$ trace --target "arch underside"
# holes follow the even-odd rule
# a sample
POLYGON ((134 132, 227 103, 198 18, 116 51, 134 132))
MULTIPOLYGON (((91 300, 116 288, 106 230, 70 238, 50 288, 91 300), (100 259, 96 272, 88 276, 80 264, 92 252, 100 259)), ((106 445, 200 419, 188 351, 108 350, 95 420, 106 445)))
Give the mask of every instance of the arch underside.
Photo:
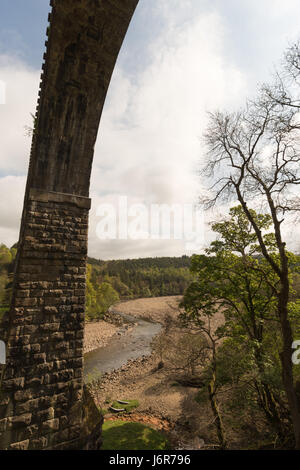
POLYGON ((83 351, 88 215, 90 206, 89 183, 95 143, 101 115, 107 91, 118 54, 138 0, 51 0, 52 11, 49 18, 48 36, 32 144, 16 264, 11 310, 2 325, 0 333, 6 344, 6 365, 0 376, 0 449, 98 448, 101 440, 99 433, 101 418, 90 420, 91 401, 83 387, 83 351))

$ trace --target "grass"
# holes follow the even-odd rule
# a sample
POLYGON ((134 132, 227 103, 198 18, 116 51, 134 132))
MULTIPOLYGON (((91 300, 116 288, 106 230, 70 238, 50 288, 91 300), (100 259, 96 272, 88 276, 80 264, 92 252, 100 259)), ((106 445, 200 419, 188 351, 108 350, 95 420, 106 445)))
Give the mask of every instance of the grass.
POLYGON ((114 408, 119 409, 125 409, 125 412, 131 412, 131 411, 139 406, 139 404, 138 400, 121 400, 129 402, 128 404, 121 404, 117 402, 119 401, 112 401, 114 402, 110 405, 114 408))
POLYGON ((105 450, 168 450, 169 446, 168 442, 164 436, 159 432, 140 423, 122 421, 119 420, 115 421, 108 421, 103 424, 103 442, 102 449, 105 450))
POLYGON ((102 415, 104 416, 110 412, 105 408, 98 407, 99 410, 102 415))
POLYGON ((88 373, 84 380, 85 383, 89 385, 91 385, 95 384, 100 380, 102 376, 101 372, 98 371, 97 368, 95 368, 89 373, 88 373))

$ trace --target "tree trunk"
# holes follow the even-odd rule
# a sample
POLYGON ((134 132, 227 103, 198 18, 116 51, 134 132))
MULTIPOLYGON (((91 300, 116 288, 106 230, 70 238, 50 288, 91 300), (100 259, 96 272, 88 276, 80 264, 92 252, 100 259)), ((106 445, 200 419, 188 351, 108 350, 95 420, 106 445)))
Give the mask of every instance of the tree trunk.
POLYGON ((212 411, 215 419, 215 423, 217 430, 218 439, 220 444, 220 449, 225 449, 227 445, 226 440, 224 428, 217 401, 216 399, 215 388, 215 374, 213 374, 213 377, 211 381, 208 386, 209 398, 211 406, 212 411))
POLYGON ((267 420, 276 431, 278 436, 281 443, 283 443, 286 437, 285 427, 278 412, 277 405, 276 401, 270 388, 267 383, 255 381, 255 388, 256 388, 260 405, 266 416, 267 420))
POLYGON ((255 384, 261 406, 265 414, 267 419, 274 428, 275 428, 279 438, 283 443, 285 434, 285 428, 280 415, 278 411, 278 405, 275 400, 273 393, 268 383, 266 383, 264 377, 265 373, 265 369, 263 357, 260 348, 256 347, 254 352, 256 365, 257 365, 259 374, 259 381, 256 379, 255 384))
POLYGON ((268 200, 272 215, 275 232, 275 236, 280 257, 281 269, 281 273, 280 277, 281 287, 278 297, 278 315, 280 320, 283 343, 283 349, 280 355, 282 366, 282 377, 284 386, 287 396, 293 424, 295 440, 295 448, 300 450, 300 404, 297 396, 293 378, 292 349, 293 337, 291 325, 288 316, 288 306, 290 285, 289 282, 289 263, 285 248, 285 244, 282 240, 281 236, 280 223, 278 220, 276 211, 272 199, 268 193, 268 200))
POLYGON ((300 409, 299 402, 293 380, 293 375, 292 352, 293 354, 292 345, 293 339, 291 326, 288 319, 287 304, 287 300, 288 290, 283 282, 283 287, 280 293, 278 303, 278 310, 280 318, 283 343, 283 349, 280 355, 282 367, 282 378, 288 401, 294 430, 295 440, 295 448, 300 450, 300 409))
POLYGON ((281 288, 278 294, 278 303, 277 308, 278 316, 280 321, 283 344, 283 350, 280 355, 282 367, 282 379, 288 402, 294 429, 295 445, 295 449, 300 449, 300 406, 293 380, 292 347, 293 339, 291 326, 288 317, 289 285, 289 265, 284 243, 281 236, 281 223, 278 219, 276 209, 270 193, 267 187, 262 183, 264 189, 267 197, 272 217, 276 241, 277 246, 280 258, 280 266, 275 262, 268 252, 261 232, 251 214, 240 190, 239 183, 235 187, 239 201, 257 236, 263 255, 280 279, 281 288))
POLYGON ((212 340, 212 376, 208 386, 209 399, 210 401, 212 411, 215 419, 215 423, 217 430, 218 439, 220 444, 220 449, 225 449, 227 445, 223 423, 216 398, 216 371, 217 367, 216 356, 216 344, 212 340))

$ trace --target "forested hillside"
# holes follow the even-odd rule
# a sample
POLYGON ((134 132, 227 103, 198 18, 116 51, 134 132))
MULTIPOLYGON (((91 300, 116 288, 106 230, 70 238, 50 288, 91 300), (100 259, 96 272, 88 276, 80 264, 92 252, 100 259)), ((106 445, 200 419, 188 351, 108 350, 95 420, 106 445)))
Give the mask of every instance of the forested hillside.
POLYGON ((191 280, 191 276, 189 271, 190 263, 190 258, 185 255, 179 258, 171 257, 148 258, 121 260, 115 260, 106 262, 94 260, 90 258, 87 260, 99 277, 99 280, 109 279, 113 286, 122 298, 146 297, 182 294, 191 280))
POLYGON ((153 297, 184 294, 183 293, 193 279, 189 269, 190 265, 190 257, 183 256, 178 258, 174 257, 146 258, 127 260, 98 261, 92 258, 88 258, 87 289, 87 316, 91 318, 105 312, 110 305, 120 299, 132 299, 142 297, 153 297))
MULTIPOLYGON (((103 261, 88 257, 87 273, 86 316, 88 320, 101 317, 111 305, 119 300, 143 297, 153 297, 184 294, 183 293, 193 279, 189 269, 190 265, 190 257, 183 256, 178 258, 174 257, 147 258, 127 260, 121 260, 103 261)), ((1 243, 0 248, 0 314, 8 309, 10 301, 14 263, 16 252, 16 244, 11 249, 1 243)))
POLYGON ((0 319, 4 312, 8 309, 10 303, 12 282, 14 263, 15 258, 17 250, 15 246, 10 249, 3 244, 0 244, 0 319))

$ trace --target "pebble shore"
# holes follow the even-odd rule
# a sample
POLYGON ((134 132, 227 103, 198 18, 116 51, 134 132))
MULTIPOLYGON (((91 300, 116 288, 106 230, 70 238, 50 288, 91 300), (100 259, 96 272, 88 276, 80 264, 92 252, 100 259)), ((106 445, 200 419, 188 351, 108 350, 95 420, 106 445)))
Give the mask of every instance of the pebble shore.
POLYGON ((96 321, 92 322, 88 322, 85 324, 84 347, 84 354, 99 348, 105 347, 113 336, 126 334, 127 332, 131 330, 134 325, 133 323, 130 323, 124 320, 124 318, 116 313, 112 313, 108 312, 108 313, 104 315, 103 320, 96 321))

